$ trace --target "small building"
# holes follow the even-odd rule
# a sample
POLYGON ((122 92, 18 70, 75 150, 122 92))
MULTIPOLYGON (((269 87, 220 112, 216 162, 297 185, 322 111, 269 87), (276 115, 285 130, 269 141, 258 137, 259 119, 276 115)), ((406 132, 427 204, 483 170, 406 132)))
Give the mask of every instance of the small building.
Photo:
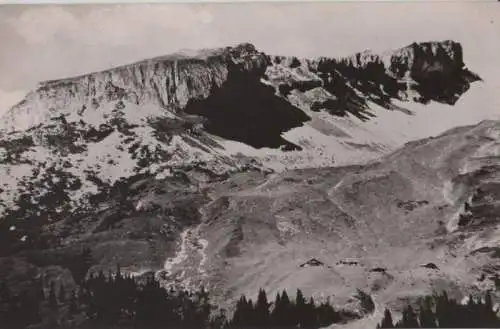
POLYGON ((315 258, 313 258, 300 265, 301 268, 309 267, 313 267, 324 266, 324 263, 320 261, 315 258))

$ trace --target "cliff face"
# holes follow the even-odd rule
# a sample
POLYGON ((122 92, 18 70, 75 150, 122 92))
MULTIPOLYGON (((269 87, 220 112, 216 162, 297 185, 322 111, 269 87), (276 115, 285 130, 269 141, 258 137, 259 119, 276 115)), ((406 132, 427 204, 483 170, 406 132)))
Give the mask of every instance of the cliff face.
POLYGON ((322 57, 317 59, 309 60, 292 57, 274 57, 267 71, 270 80, 284 96, 288 96, 292 91, 305 101, 305 106, 314 111, 325 110, 334 116, 345 116, 349 113, 363 120, 369 120, 371 116, 369 101, 390 110, 405 110, 395 105, 393 101, 414 102, 426 104, 432 101, 453 105, 470 87, 470 83, 480 80, 478 76, 466 69, 463 60, 463 52, 460 43, 447 40, 442 42, 415 43, 397 50, 377 55, 369 50, 341 59, 322 57), (317 92, 319 87, 325 92, 317 92))
POLYGON ((367 51, 345 58, 332 61, 327 59, 322 60, 323 66, 330 64, 337 67, 352 83, 363 91, 374 93, 376 97, 383 99, 385 103, 390 102, 390 98, 405 100, 411 100, 424 103, 435 101, 453 105, 469 87, 471 82, 481 80, 478 76, 466 69, 463 60, 463 50, 459 43, 448 40, 441 42, 435 42, 415 43, 397 50, 378 55, 367 51), (372 86, 366 86, 367 81, 372 82, 372 86))
POLYGON ((347 63, 356 68, 365 69, 372 63, 377 62, 382 62, 385 69, 398 78, 406 77, 413 79, 426 72, 434 70, 439 70, 444 73, 461 70, 465 65, 463 61, 463 50, 460 43, 449 40, 439 42, 432 42, 414 43, 408 46, 392 51, 381 54, 375 54, 370 51, 361 52, 340 60, 342 62, 347 63))
POLYGON ((186 58, 181 55, 161 57, 103 71, 72 78, 43 82, 20 103, 13 108, 4 118, 2 125, 4 129, 13 130, 20 130, 27 129, 42 123, 54 113, 61 114, 76 112, 83 114, 87 110, 94 110, 103 104, 117 100, 125 100, 139 106, 151 104, 173 112, 185 107, 189 100, 206 98, 213 90, 219 87, 227 80, 229 72, 233 70, 240 70, 252 75, 262 75, 267 63, 267 57, 262 53, 257 51, 253 45, 244 44, 231 48, 217 49, 209 52, 186 58))
MULTIPOLYGON (((393 134, 367 125, 371 121, 377 121, 382 109, 414 114, 404 106, 413 102, 425 103, 432 100, 451 104, 469 88, 471 82, 478 79, 464 67, 461 45, 446 40, 442 43, 413 44, 388 54, 377 55, 366 52, 342 59, 328 58, 300 59, 292 57, 266 55, 250 44, 203 51, 193 54, 174 54, 72 78, 43 82, 20 103, 13 107, 0 121, 0 174, 10 178, 1 185, 0 213, 10 210, 9 217, 41 216, 38 207, 26 207, 25 193, 47 186, 68 191, 68 203, 62 198, 48 208, 90 206, 87 198, 109 188, 121 180, 140 175, 168 176, 177 171, 194 171, 203 178, 248 168, 279 170, 365 162, 388 152, 408 140, 400 131, 393 134), (47 180, 59 180, 64 175, 64 183, 48 184, 47 180), (24 209, 22 213, 16 212, 11 209, 24 209)), ((47 202, 31 196, 30 205, 47 202)))
MULTIPOLYGON (((308 60, 291 57, 268 56, 249 44, 242 44, 234 47, 205 51, 193 56, 187 57, 181 54, 160 57, 104 71, 66 79, 43 82, 20 103, 4 116, 0 128, 7 130, 24 130, 42 123, 54 115, 74 112, 83 113, 89 109, 97 109, 101 104, 119 99, 128 101, 139 106, 151 104, 172 112, 184 109, 190 101, 205 99, 217 88, 234 83, 227 78, 238 76, 230 72, 243 72, 257 80, 261 79, 270 81, 283 96, 293 90, 306 91, 322 86, 335 100, 327 104, 316 103, 313 107, 318 109, 324 106, 337 116, 351 111, 349 105, 338 99, 352 99, 359 113, 367 108, 366 101, 356 97, 356 90, 361 92, 366 99, 379 102, 388 107, 392 99, 411 100, 422 102, 435 101, 453 104, 469 87, 469 83, 480 79, 464 67, 462 47, 458 42, 449 41, 416 43, 392 52, 378 55, 367 51, 345 58, 338 59, 325 57, 308 60)), ((233 84, 249 82, 240 79, 233 84)))
MULTIPOLYGON (((464 67, 461 45, 450 42, 414 44, 387 54, 360 53, 344 59, 326 58, 307 59, 266 55, 248 44, 200 52, 194 55, 175 54, 78 77, 42 83, 0 121, 0 264, 0 279, 16 277, 20 266, 33 267, 33 277, 18 275, 28 281, 48 271, 74 285, 65 261, 75 256, 75 250, 90 246, 93 254, 93 270, 108 269, 118 263, 135 275, 154 270, 158 277, 185 285, 210 282, 213 293, 226 302, 241 293, 252 294, 262 286, 271 291, 308 286, 308 295, 320 292, 337 293, 344 305, 357 287, 380 295, 383 303, 406 289, 416 296, 427 289, 430 281, 453 287, 457 265, 466 269, 469 245, 449 246, 462 238, 458 233, 443 242, 441 234, 447 227, 468 229, 494 220, 500 206, 486 207, 483 201, 497 198, 498 168, 491 166, 498 157, 499 123, 486 122, 476 127, 460 128, 438 137, 411 144, 375 164, 319 169, 336 165, 360 163, 383 156, 412 139, 405 131, 429 101, 452 104, 479 78, 464 67), (419 265, 434 261, 443 271, 434 276, 419 265), (312 258, 318 259, 325 266, 299 267, 312 258), (375 277, 374 268, 386 267, 388 276, 375 277), (457 261, 442 260, 455 252, 462 257, 457 261), (468 207, 460 208, 470 196, 468 207)), ((459 279, 469 288, 474 275, 464 270, 459 279)), ((434 120, 434 113, 424 113, 426 125, 434 120)), ((480 261, 475 270, 482 271, 488 262, 480 261)), ((456 107, 436 108, 451 113, 456 107)), ((496 237, 488 237, 488 244, 495 242, 496 237)))

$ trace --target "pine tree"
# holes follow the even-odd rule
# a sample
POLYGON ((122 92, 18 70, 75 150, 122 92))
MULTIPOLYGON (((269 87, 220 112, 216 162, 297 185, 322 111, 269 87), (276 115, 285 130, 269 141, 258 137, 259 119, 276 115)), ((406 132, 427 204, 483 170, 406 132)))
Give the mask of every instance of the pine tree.
POLYGON ((277 294, 274 307, 271 316, 273 326, 278 327, 285 327, 292 324, 289 322, 293 322, 293 317, 290 321, 291 315, 291 303, 287 293, 283 290, 282 294, 277 294))
POLYGON ((452 320, 449 313, 450 307, 450 303, 446 291, 444 291, 441 295, 436 298, 437 299, 436 306, 436 311, 437 325, 442 328, 449 327, 452 321, 452 320))
POLYGON ((91 249, 86 247, 82 249, 82 250, 78 256, 72 258, 69 263, 68 267, 72 273, 74 279, 77 284, 81 284, 85 279, 86 274, 93 264, 92 253, 91 249))
POLYGON ((242 295, 238 301, 236 305, 236 308, 231 322, 233 327, 238 328, 240 328, 248 326, 249 314, 248 315, 249 310, 248 305, 249 307, 249 303, 244 295, 242 295))
POLYGON ((295 319, 295 325, 299 325, 302 329, 304 327, 307 317, 306 301, 301 290, 297 289, 296 295, 296 299, 295 303, 296 309, 294 313, 295 319))
MULTIPOLYGON (((316 306, 312 297, 310 297, 309 301, 304 303, 304 306, 302 306, 302 311, 300 315, 300 319, 299 324, 301 328, 313 328, 317 327, 318 320, 317 317, 316 310, 316 306)), ((298 303, 301 304, 300 299, 302 298, 298 298, 298 303)))
POLYGON ((275 300, 273 304, 273 309, 270 315, 271 321, 271 322, 274 326, 278 326, 279 324, 279 318, 280 314, 279 314, 281 306, 281 295, 279 291, 276 294, 275 300))
POLYGON ((384 312, 384 316, 380 325, 380 328, 394 328, 393 320, 392 315, 389 309, 386 308, 384 312))
POLYGON ((317 325, 321 327, 325 327, 340 320, 340 316, 339 315, 333 308, 330 304, 330 302, 328 298, 327 301, 322 303, 319 307, 315 309, 316 313, 317 321, 317 325))
POLYGON ((224 309, 220 309, 218 314, 214 316, 211 320, 209 325, 209 329, 228 329, 229 325, 227 319, 226 314, 224 309))
POLYGON ((490 289, 486 293, 485 298, 485 302, 483 306, 482 304, 482 311, 483 309, 481 316, 484 320, 482 321, 484 326, 491 327, 496 327, 500 326, 500 320, 497 316, 494 307, 490 289))
POLYGON ((432 300, 430 296, 426 296, 422 302, 421 303, 419 318, 420 327, 425 328, 436 328, 436 321, 435 316, 432 309, 432 300))
POLYGON ((414 308, 410 305, 409 304, 403 312, 402 325, 403 328, 419 328, 419 326, 416 314, 413 309, 414 308))
POLYGON ((66 294, 65 289, 63 284, 61 284, 60 287, 58 295, 58 300, 60 304, 64 304, 64 303, 66 299, 66 294))
POLYGON ((48 299, 50 309, 54 311, 55 309, 56 311, 58 306, 56 294, 55 283, 53 282, 51 282, 49 294, 48 299))
POLYGON ((270 314, 269 309, 270 305, 268 302, 266 292, 262 289, 260 289, 255 307, 255 317, 256 325, 262 327, 269 325, 270 321, 270 314))

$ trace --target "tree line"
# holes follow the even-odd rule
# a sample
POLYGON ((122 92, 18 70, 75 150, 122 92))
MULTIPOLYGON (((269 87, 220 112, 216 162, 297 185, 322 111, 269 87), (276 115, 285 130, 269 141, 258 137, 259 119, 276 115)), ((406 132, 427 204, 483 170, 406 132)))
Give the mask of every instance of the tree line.
POLYGON ((402 313, 402 318, 396 322, 394 322, 392 314, 388 309, 385 310, 383 319, 377 328, 496 328, 500 327, 500 319, 497 315, 497 311, 494 307, 492 300, 491 294, 488 290, 483 301, 470 295, 467 304, 461 304, 455 300, 449 298, 446 291, 439 295, 427 296, 421 300, 418 307, 406 306, 402 313))
POLYGON ((357 317, 357 315, 344 310, 335 310, 328 300, 317 304, 311 296, 308 301, 300 289, 297 289, 295 300, 291 299, 286 291, 278 292, 273 302, 269 302, 266 292, 260 289, 256 303, 242 295, 236 305, 236 309, 230 322, 228 322, 228 327, 237 329, 244 328, 314 328, 326 327, 334 323, 348 320, 357 317))
POLYGON ((164 289, 154 277, 148 277, 145 281, 141 281, 129 275, 123 274, 118 266, 116 272, 106 275, 101 271, 81 281, 79 288, 68 292, 62 284, 58 289, 53 281, 47 294, 41 289, 37 293, 23 293, 19 296, 13 295, 5 283, 0 286, 0 318, 1 328, 11 329, 40 328, 124 328, 151 329, 171 327, 186 328, 212 328, 216 324, 210 316, 214 307, 210 302, 208 293, 203 287, 194 292, 170 290, 164 289))
POLYGON ((18 296, 13 294, 4 282, 0 287, 0 322, 5 329, 46 328, 116 328, 145 329, 176 328, 199 329, 288 328, 308 328, 313 329, 354 318, 357 314, 335 310, 328 300, 317 304, 312 298, 306 299, 299 288, 294 299, 290 298, 286 291, 278 292, 273 302, 269 301, 266 292, 261 289, 255 302, 243 295, 236 304, 232 317, 227 317, 224 309, 217 307, 211 300, 209 294, 203 287, 193 292, 165 288, 152 276, 145 279, 139 279, 123 273, 118 266, 115 271, 106 274, 101 271, 85 278, 81 277, 76 289, 70 290, 61 284, 57 286, 53 281, 47 291, 43 290, 41 282, 28 293, 23 293, 18 296))

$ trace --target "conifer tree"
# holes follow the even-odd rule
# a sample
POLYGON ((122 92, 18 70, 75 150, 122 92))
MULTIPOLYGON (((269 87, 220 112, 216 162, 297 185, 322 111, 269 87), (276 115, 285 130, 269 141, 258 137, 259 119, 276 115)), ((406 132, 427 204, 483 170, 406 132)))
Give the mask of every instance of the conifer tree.
POLYGON ((296 299, 295 304, 296 308, 294 313, 295 319, 295 325, 299 325, 302 329, 304 327, 306 320, 307 316, 306 301, 301 290, 297 289, 296 295, 296 299))
POLYGON ((58 296, 58 300, 60 304, 64 304, 64 303, 66 299, 66 294, 65 289, 63 284, 61 284, 59 290, 58 296))
POLYGON ((75 257, 71 258, 68 266, 76 283, 80 285, 83 282, 88 271, 91 267, 93 263, 92 254, 91 249, 86 247, 81 250, 80 254, 75 257))
POLYGON ((58 310, 57 309, 58 306, 56 294, 55 283, 53 282, 51 282, 49 294, 48 299, 49 306, 52 311, 58 310))
POLYGON ((269 325, 270 321, 270 314, 269 309, 270 305, 268 302, 266 292, 262 289, 260 289, 255 307, 255 321, 257 326, 265 327, 265 326, 269 325))
POLYGON ((210 322, 209 329, 228 329, 229 325, 227 319, 226 314, 224 309, 220 309, 218 314, 213 317, 210 322))
POLYGON ((393 320, 392 315, 389 309, 386 308, 384 312, 384 316, 381 323, 379 327, 382 328, 394 328, 393 320))
POLYGON ((451 324, 451 319, 449 313, 450 307, 450 303, 446 291, 444 291, 441 295, 437 297, 436 308, 436 315, 438 327, 445 328, 445 327, 449 327, 451 324))
POLYGON ((271 313, 270 316, 270 320, 274 327, 279 325, 279 318, 280 314, 279 314, 281 306, 281 295, 279 291, 276 294, 275 300, 273 304, 273 308, 271 313))
POLYGON ((250 314, 249 313, 249 303, 244 295, 242 295, 238 301, 236 305, 236 307, 232 320, 232 326, 236 328, 240 328, 248 326, 248 322, 250 314))
POLYGON ((406 328, 419 328, 417 317, 411 305, 408 305, 404 311, 403 310, 403 315, 401 323, 401 327, 406 328))
POLYGON ((306 311, 304 324, 305 328, 313 328, 317 327, 318 321, 316 311, 316 306, 313 297, 311 296, 308 303, 306 305, 306 311))
MULTIPOLYGON (((500 321, 493 307, 493 301, 490 293, 487 292, 483 303, 480 299, 474 298, 471 294, 468 301, 465 305, 459 304, 456 300, 450 299, 444 291, 441 295, 433 297, 436 305, 436 310, 434 314, 432 307, 433 302, 431 297, 427 296, 421 303, 419 316, 420 327, 425 328, 496 328, 500 327, 500 321)), ((414 311, 410 305, 403 311, 403 318, 393 327, 400 328, 416 328, 419 324, 415 322, 414 311)), ((390 326, 386 322, 386 314, 383 321, 377 327, 384 328, 390 326)))
POLYGON ((420 327, 425 328, 436 328, 436 321, 435 316, 432 309, 432 301, 430 296, 426 296, 423 301, 421 301, 420 311, 419 315, 419 319, 420 327))
POLYGON ((278 325, 286 327, 288 326, 292 326, 294 322, 294 318, 290 316, 292 308, 292 304, 286 290, 283 290, 280 301, 280 303, 277 307, 277 315, 276 317, 278 325))

